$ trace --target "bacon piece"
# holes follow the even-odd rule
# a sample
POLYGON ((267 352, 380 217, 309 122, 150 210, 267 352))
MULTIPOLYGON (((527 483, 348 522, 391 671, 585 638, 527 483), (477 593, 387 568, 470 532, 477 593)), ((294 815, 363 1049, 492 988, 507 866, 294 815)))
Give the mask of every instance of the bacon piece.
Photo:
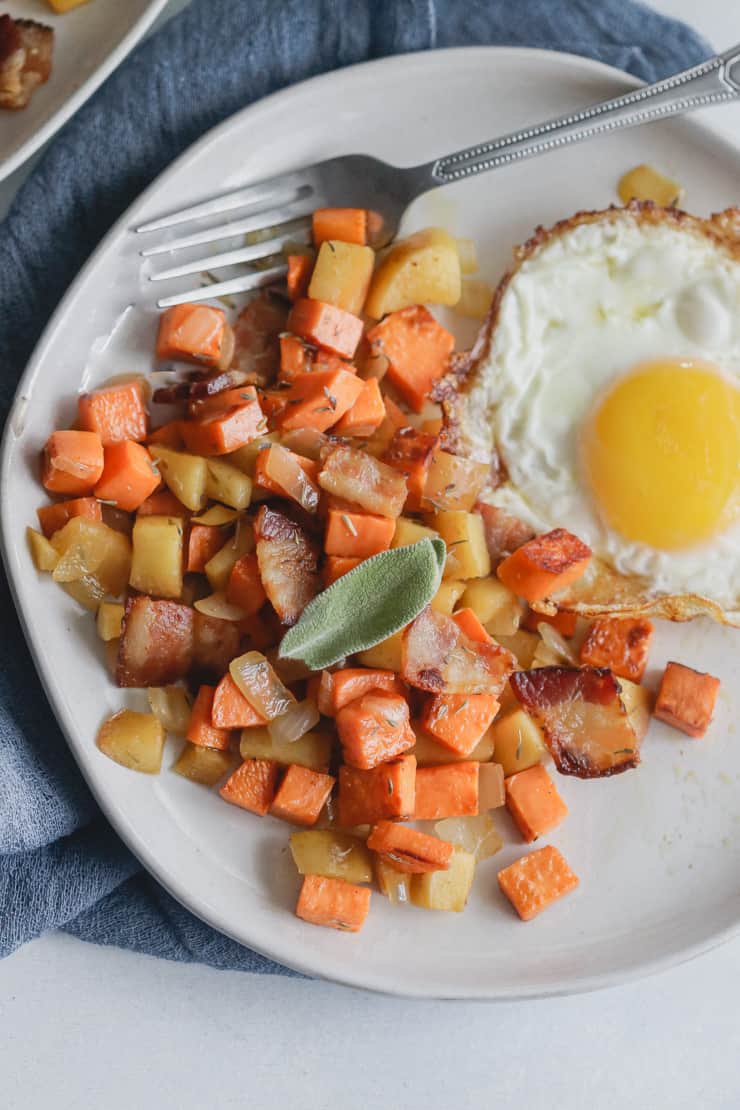
POLYGON ((636 766, 640 761, 640 745, 642 737, 636 734, 623 699, 622 686, 611 670, 604 668, 575 668, 552 666, 512 674, 509 681, 515 696, 544 732, 545 740, 560 773, 583 778, 605 777, 622 772, 636 766))
POLYGON ((194 609, 175 601, 155 600, 143 594, 127 599, 116 668, 116 683, 122 687, 151 687, 169 685, 186 676, 192 667, 194 648, 194 609))
POLYGON ((426 607, 405 630, 402 637, 402 662, 401 677, 411 686, 434 693, 481 693, 500 694, 515 665, 514 656, 493 641, 486 643, 476 642, 466 635, 452 618, 426 607))
POLYGON ((256 550, 262 584, 269 600, 283 623, 290 626, 296 622, 306 606, 321 589, 318 571, 318 550, 303 528, 283 514, 263 505, 259 511, 255 522, 256 550))

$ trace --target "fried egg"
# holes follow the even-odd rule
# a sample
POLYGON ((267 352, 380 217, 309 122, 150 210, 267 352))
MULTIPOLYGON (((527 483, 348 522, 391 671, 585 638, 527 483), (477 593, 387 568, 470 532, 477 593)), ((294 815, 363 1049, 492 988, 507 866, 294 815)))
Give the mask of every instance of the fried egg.
POLYGON ((515 265, 502 281, 464 382, 447 410, 463 448, 474 457, 495 459, 503 479, 485 498, 542 531, 564 526, 588 543, 595 555, 590 573, 560 601, 585 613, 649 611, 678 620, 704 611, 730 623, 740 623, 740 216, 736 209, 707 221, 637 202, 626 208, 579 215, 537 235, 517 252, 515 265))

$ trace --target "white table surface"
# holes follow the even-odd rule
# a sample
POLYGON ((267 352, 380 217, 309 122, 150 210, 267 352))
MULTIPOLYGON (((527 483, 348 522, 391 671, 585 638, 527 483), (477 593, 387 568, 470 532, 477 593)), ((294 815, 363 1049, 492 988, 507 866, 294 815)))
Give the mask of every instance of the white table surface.
MULTIPOLYGON (((740 939, 658 977, 591 995, 537 1002, 500 1004, 413 1002, 363 994, 325 983, 252 976, 176 964, 82 944, 63 935, 50 935, 31 943, 0 964, 0 1105, 5 1110, 87 1110, 156 1110, 279 1106, 334 1110, 462 1110, 490 1106, 498 1110, 623 1110, 728 1110, 740 1107, 740 939)), ((740 41, 740 8, 735 0, 653 0, 658 9, 694 22, 718 47, 740 41)), ((712 112, 711 122, 740 140, 740 106, 712 112)), ((24 178, 22 169, 0 187, 1 215, 24 178)), ((183 8, 189 0, 171 0, 166 15, 183 8)))

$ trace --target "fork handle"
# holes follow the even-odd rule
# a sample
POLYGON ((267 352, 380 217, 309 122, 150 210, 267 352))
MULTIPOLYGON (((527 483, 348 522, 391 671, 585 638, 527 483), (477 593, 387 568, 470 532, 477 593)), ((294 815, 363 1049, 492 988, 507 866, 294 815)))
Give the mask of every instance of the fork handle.
POLYGON ((699 65, 651 85, 641 87, 623 95, 564 116, 534 125, 444 157, 419 168, 427 178, 425 189, 457 181, 622 128, 666 118, 674 115, 740 98, 740 44, 735 47, 699 65))

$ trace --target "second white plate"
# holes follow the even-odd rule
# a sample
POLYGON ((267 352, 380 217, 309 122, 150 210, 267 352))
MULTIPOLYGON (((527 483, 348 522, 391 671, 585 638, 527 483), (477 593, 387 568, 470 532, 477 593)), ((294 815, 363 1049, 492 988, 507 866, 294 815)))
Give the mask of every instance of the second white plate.
POLYGON ((166 4, 166 0, 94 0, 68 13, 56 15, 43 0, 13 0, 2 8, 15 18, 32 19, 53 27, 55 32, 53 70, 48 82, 37 90, 26 108, 18 111, 0 111, 0 181, 15 170, 58 130, 92 94, 137 43, 166 4))

